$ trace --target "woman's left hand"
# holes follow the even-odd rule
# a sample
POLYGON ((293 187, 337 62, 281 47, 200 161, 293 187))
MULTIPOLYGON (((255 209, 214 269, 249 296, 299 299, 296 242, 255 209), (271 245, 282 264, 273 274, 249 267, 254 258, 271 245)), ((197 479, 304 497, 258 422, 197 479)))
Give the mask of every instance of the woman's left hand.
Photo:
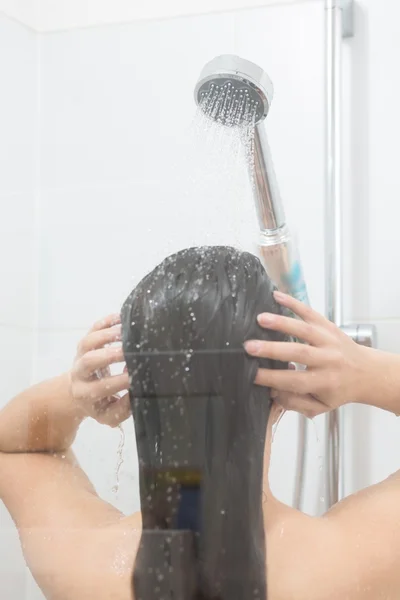
POLYGON ((129 378, 126 368, 122 374, 112 376, 110 372, 111 364, 124 362, 123 351, 121 341, 121 328, 119 315, 111 315, 101 321, 97 322, 79 344, 74 363, 70 373, 70 390, 76 406, 83 416, 90 416, 100 423, 115 427, 128 418, 130 414, 129 392, 125 391, 129 388, 129 378))
POLYGON ((298 363, 307 366, 305 370, 290 370, 259 369, 255 383, 273 389, 272 395, 285 409, 300 412, 310 418, 352 402, 361 402, 367 391, 366 387, 371 378, 371 361, 373 357, 370 350, 358 345, 330 321, 306 305, 287 295, 275 292, 275 299, 281 305, 289 309, 301 319, 297 319, 279 315, 266 313, 259 316, 258 321, 262 327, 283 333, 295 338, 303 340, 306 344, 290 342, 250 341, 245 343, 245 349, 250 355, 285 362, 298 363))

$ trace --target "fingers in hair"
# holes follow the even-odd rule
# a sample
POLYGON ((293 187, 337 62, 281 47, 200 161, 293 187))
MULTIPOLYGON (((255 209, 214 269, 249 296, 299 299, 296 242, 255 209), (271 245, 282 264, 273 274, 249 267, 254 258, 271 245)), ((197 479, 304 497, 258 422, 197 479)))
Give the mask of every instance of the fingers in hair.
POLYGON ((121 325, 117 324, 109 327, 109 328, 91 332, 81 341, 78 347, 78 353, 82 355, 90 351, 102 348, 107 344, 121 341, 121 325))
POLYGON ((313 384, 313 379, 307 371, 278 370, 276 369, 259 369, 255 379, 255 384, 272 388, 278 391, 282 391, 300 394, 304 395, 315 392, 313 384))
POLYGON ((285 342, 257 341, 252 340, 245 343, 245 348, 248 353, 253 356, 270 359, 283 362, 293 362, 302 364, 311 367, 318 366, 321 362, 321 350, 305 344, 285 342))
POLYGON ((91 381, 83 382, 79 389, 78 395, 83 398, 91 398, 92 400, 108 398, 122 391, 129 389, 129 377, 128 373, 122 373, 122 374, 91 381))
POLYGON ((89 379, 96 371, 100 371, 106 368, 112 364, 120 363, 124 361, 124 358, 122 346, 110 346, 112 347, 102 348, 98 350, 92 350, 84 354, 76 363, 76 371, 82 378, 89 379))
POLYGON ((257 317, 258 322, 261 327, 272 330, 281 332, 291 337, 294 337, 302 340, 313 346, 320 346, 326 344, 330 338, 329 333, 319 327, 304 321, 295 318, 269 313, 263 313, 257 317))
POLYGON ((116 325, 121 323, 121 317, 119 313, 114 313, 116 314, 111 314, 104 318, 98 321, 93 325, 89 331, 89 333, 90 333, 102 330, 116 325))
POLYGON ((101 424, 105 424, 111 427, 116 427, 131 416, 131 408, 129 396, 129 392, 120 397, 113 398, 111 402, 102 409, 100 413, 97 414, 96 418, 101 424))
POLYGON ((275 290, 274 295, 275 300, 282 306, 286 307, 299 317, 305 321, 311 323, 322 325, 329 322, 325 317, 313 309, 308 305, 298 300, 292 296, 275 290))
POLYGON ((287 411, 292 411, 300 413, 309 418, 313 418, 328 411, 328 407, 310 394, 302 395, 289 392, 279 391, 274 396, 274 400, 287 411))

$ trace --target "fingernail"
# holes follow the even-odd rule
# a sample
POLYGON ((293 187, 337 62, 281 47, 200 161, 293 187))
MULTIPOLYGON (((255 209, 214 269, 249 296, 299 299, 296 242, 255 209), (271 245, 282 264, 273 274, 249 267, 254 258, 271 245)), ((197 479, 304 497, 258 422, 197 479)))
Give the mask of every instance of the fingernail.
POLYGON ((244 345, 246 351, 250 354, 252 354, 257 355, 261 350, 261 343, 257 341, 246 341, 244 345))
POLYGON ((266 326, 270 325, 273 321, 275 316, 269 313, 264 313, 259 315, 258 315, 257 319, 259 324, 262 326, 266 326))

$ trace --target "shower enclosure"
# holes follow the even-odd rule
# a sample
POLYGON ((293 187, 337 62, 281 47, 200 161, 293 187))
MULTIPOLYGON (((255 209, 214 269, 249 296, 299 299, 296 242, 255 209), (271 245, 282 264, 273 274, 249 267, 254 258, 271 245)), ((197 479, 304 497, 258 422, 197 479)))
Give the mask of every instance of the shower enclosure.
MULTIPOLYGON (((194 113, 193 90, 202 67, 220 54, 240 55, 263 68, 274 83, 275 97, 266 121, 267 136, 289 224, 295 223, 312 306, 346 329, 353 338, 374 346, 374 332, 368 322, 378 326, 380 349, 397 352, 400 337, 399 292, 388 256, 396 259, 398 251, 397 205, 392 199, 400 194, 394 139, 388 134, 397 115, 396 58, 400 50, 395 3, 308 0, 296 2, 248 2, 237 0, 179 3, 152 3, 92 3, 91 11, 84 11, 85 4, 52 0, 52 11, 35 23, 32 11, 22 16, 29 3, 0 1, 0 75, 3 83, 0 101, 0 204, 3 216, 0 220, 0 318, 1 348, 0 408, 17 392, 33 383, 69 369, 78 342, 96 319, 117 310, 134 284, 168 254, 188 246, 207 244, 236 245, 257 254, 257 226, 251 201, 216 188, 205 171, 193 182, 182 168, 183 185, 171 180, 170 156, 176 154, 194 113), (348 81, 341 89, 342 67, 352 69, 351 90, 348 81), (348 220, 349 204, 357 218, 348 220), (322 132, 326 128, 325 158, 322 132), (131 13, 140 7, 146 14, 131 13), (393 93, 381 93, 391 85, 393 93)), ((343 495, 379 481, 398 468, 398 423, 370 408, 348 406, 340 413, 316 419, 318 441, 312 424, 288 413, 280 424, 274 442, 270 472, 271 490, 280 500, 301 506, 310 514, 317 514, 343 495), (350 425, 353 435, 346 439, 342 427, 350 425), (324 489, 319 492, 319 481, 324 477, 324 489)), ((127 423, 118 496, 114 492, 120 434, 87 421, 78 435, 74 450, 101 496, 125 512, 138 509, 137 468, 132 423, 127 423)), ((0 502, 0 596, 12 600, 43 599, 25 567, 15 527, 0 502)))

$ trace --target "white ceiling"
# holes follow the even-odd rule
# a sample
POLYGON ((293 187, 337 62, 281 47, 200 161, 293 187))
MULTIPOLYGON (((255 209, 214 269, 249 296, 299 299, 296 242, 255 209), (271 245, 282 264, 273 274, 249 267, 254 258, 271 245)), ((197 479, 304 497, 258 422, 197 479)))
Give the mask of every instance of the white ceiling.
POLYGON ((45 32, 104 24, 128 22, 140 19, 148 19, 214 12, 278 4, 291 4, 297 0, 0 0, 0 11, 17 20, 37 31, 45 32))

